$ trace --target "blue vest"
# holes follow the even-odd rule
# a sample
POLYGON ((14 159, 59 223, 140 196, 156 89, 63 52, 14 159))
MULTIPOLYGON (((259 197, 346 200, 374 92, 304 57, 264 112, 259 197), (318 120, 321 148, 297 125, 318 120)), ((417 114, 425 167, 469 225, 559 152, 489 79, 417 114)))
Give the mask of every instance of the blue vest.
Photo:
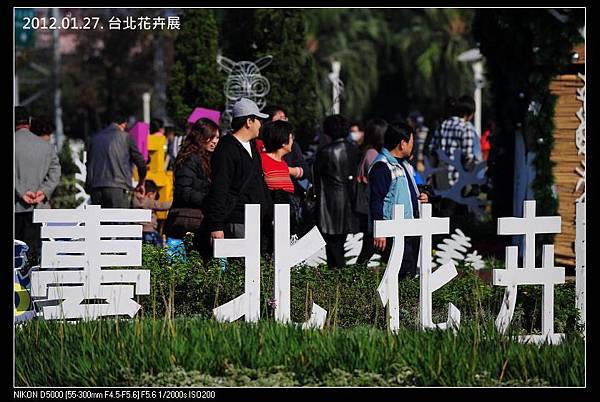
MULTIPOLYGON (((384 162, 391 172, 392 180, 390 187, 384 199, 383 212, 384 219, 388 220, 392 220, 392 213, 396 204, 400 204, 404 205, 404 219, 410 219, 414 218, 409 185, 414 186, 417 195, 420 193, 414 179, 414 169, 407 161, 403 161, 402 164, 410 174, 410 177, 406 177, 405 171, 397 160, 386 148, 382 148, 380 153, 369 167, 369 172, 376 162, 384 162)), ((370 225, 372 224, 369 216, 370 225)))

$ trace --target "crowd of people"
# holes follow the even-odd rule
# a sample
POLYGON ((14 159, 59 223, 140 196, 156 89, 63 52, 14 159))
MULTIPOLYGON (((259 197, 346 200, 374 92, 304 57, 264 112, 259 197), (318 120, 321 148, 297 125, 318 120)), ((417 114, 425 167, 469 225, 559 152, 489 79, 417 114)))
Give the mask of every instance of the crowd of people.
MULTIPOLYGON (((108 126, 91 137, 87 145, 86 191, 91 195, 91 203, 106 208, 141 208, 153 210, 152 221, 143 225, 143 241, 160 246, 194 248, 206 260, 212 258, 214 239, 244 238, 245 204, 261 205, 261 253, 273 253, 274 204, 289 204, 291 234, 300 238, 316 224, 326 242, 327 263, 331 267, 345 267, 344 245, 348 234, 363 232, 363 245, 357 263, 364 264, 377 252, 388 261, 394 240, 373 236, 373 220, 391 219, 395 204, 404 204, 404 219, 419 218, 419 204, 437 201, 434 188, 445 189, 457 182, 457 171, 451 166, 426 182, 421 176, 425 157, 438 164, 435 150, 443 150, 452 159, 455 148, 462 150, 462 164, 468 169, 482 159, 478 136, 472 123, 475 106, 472 98, 466 96, 448 101, 449 115, 435 131, 429 132, 420 113, 411 113, 406 120, 389 122, 376 117, 365 124, 350 121, 340 114, 327 116, 322 123, 322 140, 314 158, 307 159, 295 138, 295 130, 282 106, 269 106, 261 112, 253 100, 242 98, 233 107, 230 133, 225 135, 214 121, 204 117, 189 125, 181 143, 176 142, 174 132, 153 121, 150 135, 165 135, 168 139, 165 167, 173 171, 173 201, 160 203, 157 184, 146 179, 148 163, 126 130, 126 118, 116 113, 108 126), (169 210, 163 226, 159 227, 155 212, 169 210), (137 167, 138 185, 132 188, 133 165, 137 167), (183 240, 191 232, 194 243, 186 245, 183 240)), ((28 242, 34 262, 41 246, 39 225, 32 222, 33 209, 49 207, 48 201, 59 181, 61 172, 56 151, 48 140, 55 128, 47 117, 30 118, 23 107, 16 108, 15 156, 15 238, 28 242)), ((419 237, 405 237, 401 275, 414 275, 417 271, 419 237)), ((446 204, 439 210, 442 216, 456 215, 459 205, 445 200, 446 204)))

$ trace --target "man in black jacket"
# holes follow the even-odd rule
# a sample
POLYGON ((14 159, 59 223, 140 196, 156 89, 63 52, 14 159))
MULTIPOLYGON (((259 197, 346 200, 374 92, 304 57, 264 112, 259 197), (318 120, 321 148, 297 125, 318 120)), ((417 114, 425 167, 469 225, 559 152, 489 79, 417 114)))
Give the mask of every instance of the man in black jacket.
POLYGON ((205 202, 205 218, 199 232, 195 237, 196 245, 205 260, 212 257, 212 247, 205 241, 210 239, 210 244, 215 239, 244 237, 245 204, 260 204, 263 218, 271 205, 267 188, 264 181, 261 160, 255 144, 261 125, 261 120, 269 116, 261 113, 254 102, 244 97, 233 106, 232 114, 233 118, 231 124, 233 131, 232 135, 226 135, 221 138, 214 152, 211 163, 211 176, 212 186, 205 202))
POLYGON ((315 190, 317 198, 318 227, 327 243, 326 248, 327 262, 330 267, 345 267, 344 246, 347 234, 359 232, 359 223, 358 218, 353 209, 354 194, 352 190, 352 183, 358 167, 359 157, 357 148, 345 140, 350 128, 348 120, 343 115, 330 115, 323 122, 323 133, 331 138, 333 141, 318 151, 313 169, 315 190))

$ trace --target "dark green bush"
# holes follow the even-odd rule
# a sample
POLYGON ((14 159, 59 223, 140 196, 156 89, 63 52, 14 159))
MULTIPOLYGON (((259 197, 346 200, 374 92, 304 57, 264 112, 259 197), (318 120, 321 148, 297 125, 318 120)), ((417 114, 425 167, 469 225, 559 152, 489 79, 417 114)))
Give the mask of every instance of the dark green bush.
MULTIPOLYGON (((212 317, 214 308, 235 298, 244 292, 244 262, 230 259, 226 270, 222 271, 215 259, 205 265, 194 251, 186 259, 181 257, 170 258, 165 250, 150 246, 143 246, 143 268, 151 270, 151 296, 140 296, 138 301, 143 307, 143 315, 152 317, 197 316, 208 318, 212 317)), ((373 325, 381 329, 387 328, 386 311, 381 304, 377 290, 384 268, 369 268, 365 266, 354 265, 339 269, 331 269, 325 263, 315 268, 303 265, 292 268, 291 283, 291 315, 294 322, 305 322, 310 315, 313 302, 327 310, 326 328, 347 328, 362 325, 373 325)), ((461 321, 485 322, 496 317, 499 312, 505 288, 485 283, 469 265, 459 264, 457 277, 435 292, 432 297, 434 322, 446 322, 449 303, 453 303, 461 312, 461 321)), ((541 286, 520 286, 512 325, 528 333, 539 332, 541 327, 541 286)), ((578 320, 578 311, 575 306, 575 294, 573 282, 555 286, 555 332, 579 331, 578 320)), ((418 329, 419 277, 399 279, 400 325, 418 329)), ((261 261, 261 319, 273 319, 274 285, 274 269, 272 259, 266 258, 261 261)))

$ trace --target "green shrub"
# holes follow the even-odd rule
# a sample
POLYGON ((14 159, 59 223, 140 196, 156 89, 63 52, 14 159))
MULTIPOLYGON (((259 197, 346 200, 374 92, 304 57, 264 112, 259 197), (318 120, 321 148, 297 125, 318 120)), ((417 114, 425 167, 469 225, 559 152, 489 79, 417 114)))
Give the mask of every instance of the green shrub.
MULTIPOLYGON (((208 318, 213 316, 213 309, 244 293, 244 262, 230 258, 226 270, 222 271, 215 259, 205 265, 195 251, 186 258, 182 256, 168 257, 167 250, 143 245, 143 268, 151 270, 151 295, 138 297, 138 301, 143 307, 142 315, 154 317, 197 316, 208 318)), ((383 273, 383 268, 368 268, 363 265, 354 265, 339 269, 331 269, 324 264, 315 268, 303 265, 292 268, 291 283, 291 317, 294 322, 306 322, 310 316, 313 301, 328 311, 325 327, 338 328, 347 328, 363 325, 372 325, 381 329, 387 328, 386 311, 381 304, 377 289, 383 273)), ((480 323, 495 319, 500 310, 505 288, 486 284, 469 265, 462 263, 457 266, 458 276, 434 293, 432 297, 434 322, 446 322, 449 303, 453 303, 461 312, 461 322, 473 321, 480 323)), ((541 330, 541 286, 520 286, 512 325, 528 333, 541 330)), ((555 330, 559 332, 580 331, 578 311, 575 306, 575 291, 573 282, 555 286, 555 330)), ((418 329, 419 278, 405 278, 399 280, 400 326, 418 329)), ((269 258, 264 258, 261 263, 261 319, 274 319, 274 267, 273 261, 269 258)), ((497 264, 493 263, 489 266, 496 268, 497 264)))

